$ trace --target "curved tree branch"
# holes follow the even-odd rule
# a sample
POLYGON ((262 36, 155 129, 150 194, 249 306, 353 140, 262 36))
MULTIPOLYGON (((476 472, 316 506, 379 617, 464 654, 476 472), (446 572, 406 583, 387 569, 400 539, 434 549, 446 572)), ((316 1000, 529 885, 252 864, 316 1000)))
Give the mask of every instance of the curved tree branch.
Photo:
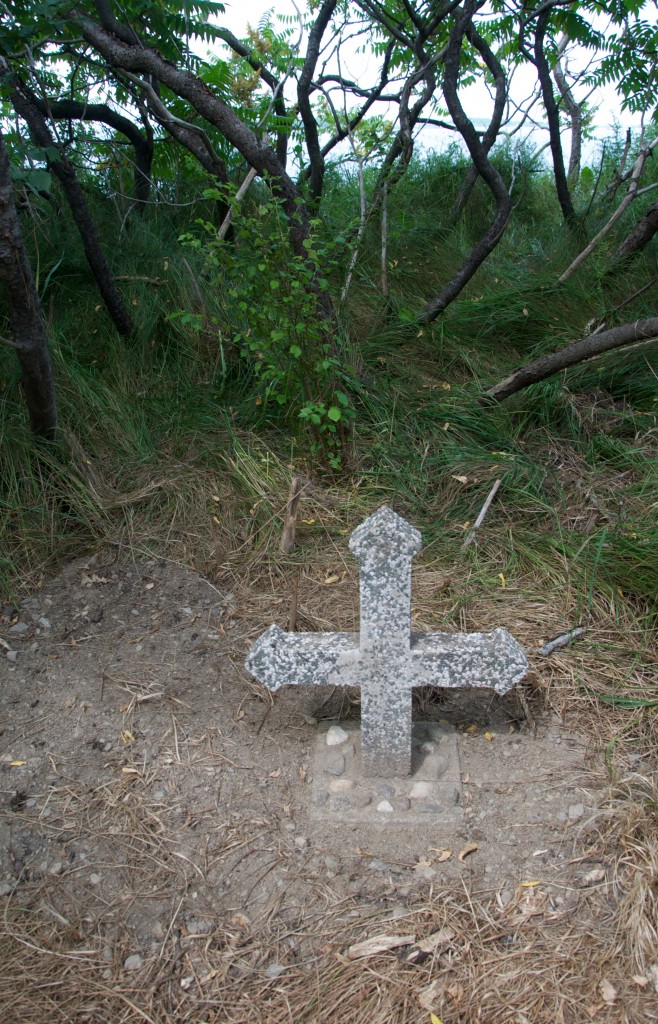
POLYGON ((134 198, 137 203, 143 204, 148 202, 151 185, 151 171, 153 156, 153 141, 142 133, 132 121, 103 103, 87 103, 68 99, 60 100, 42 99, 34 95, 31 102, 43 116, 55 120, 78 120, 104 123, 126 137, 133 145, 135 156, 135 173, 134 198))
POLYGON ((453 277, 432 300, 427 303, 421 314, 421 319, 431 322, 455 299, 500 241, 511 213, 511 199, 502 177, 489 160, 482 141, 462 106, 458 94, 458 87, 462 41, 477 7, 477 0, 468 0, 465 5, 456 16, 445 57, 443 90, 450 115, 466 144, 478 174, 482 177, 492 194, 496 205, 495 215, 489 227, 453 277))
POLYGON ((318 60, 322 38, 337 6, 337 0, 324 0, 310 33, 305 60, 298 82, 297 94, 299 110, 304 128, 306 144, 310 163, 309 188, 311 202, 317 203, 322 193, 325 165, 325 161, 320 145, 317 123, 311 107, 310 96, 313 78, 318 60))
POLYGON ((214 125, 260 175, 269 177, 275 191, 283 200, 284 209, 289 219, 291 241, 294 249, 300 255, 307 255, 302 242, 308 237, 309 228, 308 213, 298 189, 283 167, 274 150, 260 139, 223 100, 215 96, 204 82, 188 70, 179 68, 164 59, 156 50, 145 46, 129 45, 116 38, 80 11, 73 11, 71 15, 80 27, 86 41, 116 69, 150 75, 190 104, 201 116, 214 125))
POLYGON ((60 154, 56 159, 48 158, 48 165, 60 181, 82 241, 86 258, 109 314, 120 334, 127 335, 132 331, 132 321, 114 280, 110 267, 102 247, 99 236, 89 210, 84 193, 77 179, 74 167, 58 147, 43 116, 33 102, 34 97, 29 89, 15 77, 11 100, 18 115, 27 123, 33 143, 46 150, 58 150, 60 154))
POLYGON ((590 359, 634 342, 654 339, 658 334, 658 316, 615 327, 605 332, 593 334, 553 353, 534 360, 515 372, 503 381, 488 389, 480 399, 480 404, 499 403, 526 387, 543 380, 562 370, 579 364, 590 359))
MULTIPOLYGON (((489 153, 497 138, 504 114, 507 96, 507 80, 502 66, 487 43, 471 23, 467 28, 466 35, 469 40, 481 55, 493 77, 495 86, 495 98, 491 121, 482 138, 482 145, 485 153, 489 153)), ((450 220, 454 223, 458 218, 469 198, 479 175, 474 163, 471 163, 450 213, 450 220)))

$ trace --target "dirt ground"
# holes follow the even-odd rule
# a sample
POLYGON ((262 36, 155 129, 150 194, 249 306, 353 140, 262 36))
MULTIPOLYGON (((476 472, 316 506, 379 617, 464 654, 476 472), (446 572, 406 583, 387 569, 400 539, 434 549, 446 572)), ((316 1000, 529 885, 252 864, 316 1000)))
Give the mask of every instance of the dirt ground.
MULTIPOLYGON (((443 1021, 658 1021, 656 989, 651 971, 631 977, 608 930, 615 904, 614 868, 598 829, 609 786, 602 752, 530 693, 524 708, 517 697, 416 695, 415 717, 452 723, 459 735, 462 820, 407 827, 326 821, 310 812, 317 721, 358 718, 358 695, 324 688, 286 689, 272 698, 242 667, 249 645, 273 620, 286 627, 289 603, 259 581, 230 589, 163 560, 113 566, 91 558, 70 564, 17 608, 3 608, 0 624, 0 904, 4 904, 2 1020, 13 1022, 122 1020, 173 1021, 430 1021, 431 1011, 443 1021), (475 997, 464 986, 476 945, 501 974, 475 997), (528 999, 504 1014, 502 963, 524 973, 528 999), (551 987, 530 980, 541 975, 542 950, 555 949, 565 971, 551 987), (355 943, 384 934, 383 949, 367 957, 349 953, 355 943), (344 992, 358 993, 362 995, 339 1008, 344 992), (381 990, 375 1015, 372 985, 381 990)), ((332 628, 312 607, 312 582, 300 594, 297 629, 332 628)), ((355 620, 354 580, 347 580, 343 617, 355 620)))

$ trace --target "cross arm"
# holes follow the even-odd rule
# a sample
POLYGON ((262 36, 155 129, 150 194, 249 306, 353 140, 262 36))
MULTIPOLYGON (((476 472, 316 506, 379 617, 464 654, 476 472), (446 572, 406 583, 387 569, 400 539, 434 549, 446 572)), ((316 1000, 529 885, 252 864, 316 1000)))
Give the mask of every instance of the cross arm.
POLYGON ((246 662, 246 667, 257 679, 274 692, 287 683, 298 685, 358 685, 355 672, 359 657, 358 634, 350 633, 298 634, 288 633, 273 624, 253 645, 246 662))

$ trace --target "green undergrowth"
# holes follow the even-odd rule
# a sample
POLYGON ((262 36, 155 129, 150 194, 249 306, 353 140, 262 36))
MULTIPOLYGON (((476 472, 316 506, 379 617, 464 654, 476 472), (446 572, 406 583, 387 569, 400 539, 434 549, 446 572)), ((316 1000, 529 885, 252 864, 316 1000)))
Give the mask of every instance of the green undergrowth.
MULTIPOLYGON (((0 589, 15 600, 64 560, 109 548, 120 557, 156 554, 189 564, 212 576, 247 559, 274 558, 288 489, 294 472, 308 473, 315 485, 304 500, 299 549, 291 558, 323 558, 360 520, 382 502, 390 504, 422 528, 427 563, 467 566, 472 580, 532 583, 557 594, 568 580, 583 616, 600 601, 613 601, 646 629, 655 622, 658 593, 658 355, 655 347, 618 352, 542 382, 495 408, 478 405, 479 394, 525 360, 575 340, 604 320, 609 324, 656 314, 651 289, 617 309, 656 275, 655 247, 625 270, 608 276, 604 252, 562 286, 556 279, 579 245, 558 222, 547 177, 533 170, 517 175, 519 215, 502 243, 461 296, 434 325, 419 327, 413 318, 467 251, 489 210, 487 195, 478 187, 461 221, 451 228, 447 215, 461 183, 460 167, 440 158, 416 165, 391 199, 390 297, 384 302, 379 289, 378 223, 370 223, 348 302, 342 312, 341 390, 347 394, 354 419, 335 472, 318 453, 317 438, 262 403, 262 378, 234 340, 250 327, 222 286, 222 266, 210 266, 203 249, 180 245, 181 234, 202 238, 204 229, 178 211, 127 221, 119 234, 112 212, 99 205, 98 216, 136 326, 131 339, 117 338, 91 282, 63 211, 54 227, 36 221, 29 238, 50 327, 63 436, 61 447, 35 447, 28 434, 14 355, 0 349, 0 589), (474 544, 462 553, 461 546, 496 479, 502 484, 474 544)), ((322 227, 337 243, 327 279, 333 296, 339 294, 345 271, 338 247, 356 207, 353 182, 330 179, 322 227)), ((212 223, 213 203, 203 199, 195 219, 212 223)))

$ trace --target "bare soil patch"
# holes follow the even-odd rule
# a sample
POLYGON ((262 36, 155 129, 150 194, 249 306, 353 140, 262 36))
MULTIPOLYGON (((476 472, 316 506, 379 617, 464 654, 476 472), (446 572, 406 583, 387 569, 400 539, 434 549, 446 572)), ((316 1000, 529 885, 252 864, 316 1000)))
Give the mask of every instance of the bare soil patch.
MULTIPOLYGON (((0 661, 0 882, 4 915, 0 991, 3 1021, 284 1022, 429 1022, 431 1010, 446 1024, 454 1022, 633 1021, 658 1019, 650 935, 633 946, 620 930, 620 835, 609 839, 608 780, 598 731, 563 713, 574 668, 596 663, 595 652, 563 653, 535 665, 523 708, 518 699, 420 693, 415 711, 420 718, 451 722, 460 732, 463 821, 401 828, 311 819, 310 800, 317 721, 358 717, 358 694, 311 688, 270 697, 242 668, 249 644, 272 620, 287 626, 289 579, 248 572, 213 583, 174 564, 156 560, 125 566, 92 559, 70 564, 17 609, 5 608, 0 633, 8 647, 0 661), (378 934, 396 939, 377 952, 354 958, 349 948, 378 934)), ((349 568, 338 580, 308 566, 298 574, 297 629, 356 628, 356 583, 349 568)), ((535 645, 564 626, 564 608, 550 614, 527 594, 469 607, 465 629, 507 625, 519 639, 535 645)), ((415 617, 418 628, 437 628, 443 595, 415 617)), ((437 575, 427 568, 419 576, 419 595, 437 592, 437 575)))

